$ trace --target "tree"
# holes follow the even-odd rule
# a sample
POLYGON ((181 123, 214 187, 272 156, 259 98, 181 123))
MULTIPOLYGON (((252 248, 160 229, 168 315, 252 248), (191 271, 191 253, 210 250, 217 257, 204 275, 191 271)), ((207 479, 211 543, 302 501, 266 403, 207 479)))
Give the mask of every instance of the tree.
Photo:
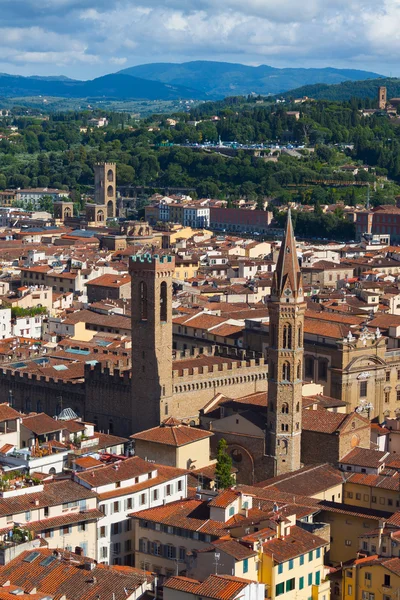
POLYGON ((228 446, 226 440, 222 438, 218 443, 217 454, 217 462, 215 470, 215 478, 218 489, 225 489, 233 485, 234 479, 231 473, 232 465, 232 460, 227 451, 228 446))

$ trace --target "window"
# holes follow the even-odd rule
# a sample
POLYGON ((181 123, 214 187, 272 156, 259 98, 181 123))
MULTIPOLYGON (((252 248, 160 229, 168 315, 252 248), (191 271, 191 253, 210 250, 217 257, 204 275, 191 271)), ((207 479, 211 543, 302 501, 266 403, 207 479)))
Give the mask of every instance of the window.
POLYGON ((300 565, 303 565, 304 563, 304 555, 301 555, 300 558, 300 565))
POLYGON ((308 586, 311 586, 312 584, 313 577, 312 573, 309 573, 308 576, 308 586))
POLYGON ((302 590, 304 587, 304 578, 303 576, 299 578, 299 590, 302 590))
POLYGON ((315 574, 315 585, 320 585, 320 571, 317 571, 315 574))
POLYGON ((366 381, 361 381, 360 384, 360 397, 363 398, 367 397, 367 386, 368 382, 366 381))
POLYGON ((115 501, 114 503, 113 501, 113 513, 118 513, 120 510, 120 503, 119 501, 115 501))
POLYGON ((246 559, 248 558, 244 559, 243 564, 243 572, 244 574, 248 572, 248 559, 246 559))
POLYGON ((29 510, 25 512, 25 517, 26 521, 30 521, 31 517, 31 511, 29 510))
POLYGON ((321 548, 317 548, 316 551, 316 558, 320 558, 321 554, 321 548))
POLYGON ((69 535, 71 533, 72 529, 72 527, 70 526, 65 526, 61 528, 61 533, 64 537, 64 535, 69 535))
POLYGON ((47 517, 49 516, 49 507, 45 507, 44 510, 44 516, 47 517))
POLYGON ((291 579, 286 581, 286 592, 287 592, 291 591, 295 589, 295 578, 293 578, 291 579))
POLYGON ((386 371, 385 376, 386 382, 390 382, 390 371, 386 371))
POLYGON ((147 284, 143 281, 141 281, 139 285, 139 296, 140 316, 141 320, 147 320, 148 316, 147 297, 147 284))
POLYGON ((158 489, 154 489, 152 492, 152 497, 153 501, 157 501, 159 497, 159 491, 158 489))
POLYGON ((233 506, 229 508, 229 515, 230 517, 234 515, 235 514, 235 510, 233 506))
POLYGON ((168 543, 165 547, 165 554, 166 558, 175 559, 176 555, 176 548, 173 546, 169 544, 168 543))
POLYGON ((78 531, 83 532, 81 531, 86 531, 87 529, 87 524, 86 522, 82 522, 78 524, 78 531))
POLYGON ((284 582, 277 584, 275 588, 275 596, 278 596, 284 593, 285 589, 284 588, 284 582))
POLYGON ((129 498, 127 498, 125 502, 126 504, 126 510, 129 510, 133 508, 133 498, 131 497, 129 498))
POLYGON ((346 573, 346 577, 348 578, 352 578, 353 576, 353 572, 351 570, 347 570, 346 573))
POLYGON ((167 304, 167 284, 164 280, 160 286, 160 321, 165 322, 167 321, 167 313, 168 309, 167 304))
POLYGON ((121 552, 121 543, 118 542, 113 544, 113 553, 116 554, 120 554, 121 552))
POLYGON ((308 554, 308 560, 309 562, 313 560, 313 551, 310 551, 308 554))
POLYGON ((292 558, 290 561, 289 559, 289 570, 292 570, 294 566, 294 562, 292 558))
POLYGON ((383 585, 386 587, 390 587, 391 583, 390 575, 386 574, 384 576, 384 580, 383 585))
POLYGON ((327 375, 328 369, 327 361, 323 360, 319 360, 318 363, 318 379, 324 381, 328 380, 327 379, 327 375))
POLYGON ((377 497, 375 496, 371 496, 371 501, 372 503, 376 503, 377 501, 377 497))
POLYGON ((113 523, 111 526, 111 534, 114 535, 118 535, 120 532, 120 524, 119 522, 117 523, 113 523))
POLYGON ((371 573, 369 572, 365 572, 364 577, 366 582, 369 583, 371 582, 372 578, 371 573))
POLYGON ((142 538, 140 539, 139 540, 139 552, 146 553, 147 553, 147 545, 148 547, 147 539, 142 538))
POLYGON ((284 381, 289 381, 290 379, 290 364, 287 362, 286 361, 283 365, 282 370, 282 377, 284 381))
POLYGON ((171 486, 169 483, 166 487, 166 496, 170 496, 172 492, 171 491, 171 486))
POLYGON ((361 500, 361 493, 356 493, 356 500, 361 500))
POLYGON ((131 551, 132 543, 133 542, 129 539, 130 540, 125 540, 124 549, 125 552, 127 552, 131 551))
POLYGON ((146 494, 144 493, 143 492, 140 496, 140 505, 144 505, 146 502, 146 494))
POLYGON ((352 595, 352 585, 348 585, 347 588, 347 593, 348 595, 352 595))
POLYGON ((346 546, 350 546, 352 545, 352 541, 347 539, 345 540, 345 544, 346 546))
POLYGON ((107 529, 106 526, 101 526, 100 529, 100 538, 102 538, 106 537, 107 533, 107 529))
POLYGON ((153 554, 157 556, 162 556, 163 554, 163 547, 161 543, 157 541, 153 543, 153 554))
POLYGON ((284 414, 288 414, 289 412, 289 404, 285 402, 282 405, 282 413, 284 414))
POLYGON ((124 528, 125 532, 127 532, 131 531, 132 527, 132 521, 129 519, 128 519, 124 521, 124 528))
POLYGON ((285 324, 283 330, 283 348, 286 349, 291 349, 292 345, 292 326, 289 324, 285 324))
POLYGON ((100 552, 101 558, 103 559, 107 559, 108 553, 108 549, 105 545, 104 547, 101 547, 100 552))
POLYGON ((183 488, 183 484, 182 480, 179 480, 177 483, 177 489, 178 493, 180 490, 181 492, 183 488))
POLYGON ((384 394, 384 401, 385 403, 389 403, 390 399, 390 392, 388 391, 387 390, 384 394))
POLYGON ((400 390, 397 390, 396 393, 396 400, 399 401, 400 401, 400 390))
POLYGON ((281 564, 278 564, 278 574, 282 574, 283 572, 283 563, 279 563, 281 564))

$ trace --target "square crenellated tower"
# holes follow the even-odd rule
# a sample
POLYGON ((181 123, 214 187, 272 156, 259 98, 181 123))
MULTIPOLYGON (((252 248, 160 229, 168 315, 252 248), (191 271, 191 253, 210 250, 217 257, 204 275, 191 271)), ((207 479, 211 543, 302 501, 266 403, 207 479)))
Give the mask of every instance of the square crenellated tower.
POLYGON ((160 256, 156 254, 133 255, 130 261, 129 270, 131 277, 132 331, 132 404, 134 433, 157 426, 168 416, 173 392, 172 383, 172 280, 175 267, 175 258, 171 256, 160 256))
POLYGON ((97 163, 94 167, 94 172, 95 188, 94 199, 96 205, 102 205, 106 207, 107 218, 115 218, 116 214, 116 163, 97 163))

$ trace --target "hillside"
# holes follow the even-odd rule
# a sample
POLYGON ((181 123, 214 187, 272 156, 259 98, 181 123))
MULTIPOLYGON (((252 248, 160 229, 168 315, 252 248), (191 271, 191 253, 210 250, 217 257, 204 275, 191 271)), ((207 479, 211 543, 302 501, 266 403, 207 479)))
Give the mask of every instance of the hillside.
POLYGON ((371 79, 363 81, 346 81, 340 84, 328 85, 324 84, 308 85, 293 89, 281 95, 286 98, 299 98, 305 96, 316 99, 322 99, 332 101, 347 101, 354 97, 361 98, 369 98, 373 99, 377 98, 378 86, 386 86, 388 99, 400 96, 400 79, 394 78, 381 78, 379 79, 371 79))
POLYGON ((168 84, 186 86, 199 90, 213 98, 221 98, 234 95, 246 95, 252 92, 265 95, 270 94, 276 94, 305 85, 316 84, 334 84, 349 80, 353 81, 361 79, 376 78, 381 76, 376 73, 358 70, 325 68, 319 69, 287 68, 279 69, 266 65, 255 67, 240 64, 208 61, 196 61, 179 64, 175 63, 154 63, 127 68, 118 73, 161 82, 168 84))
POLYGON ((202 98, 202 93, 183 86, 166 84, 121 74, 112 74, 87 81, 72 80, 61 77, 57 78, 25 77, 0 74, 0 97, 8 98, 13 97, 48 96, 70 98, 93 98, 126 99, 168 100, 181 99, 202 98))

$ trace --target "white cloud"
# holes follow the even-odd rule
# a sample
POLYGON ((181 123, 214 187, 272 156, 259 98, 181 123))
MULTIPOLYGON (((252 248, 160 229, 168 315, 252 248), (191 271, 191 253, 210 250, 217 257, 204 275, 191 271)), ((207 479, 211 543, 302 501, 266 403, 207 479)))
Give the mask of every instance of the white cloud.
POLYGON ((196 59, 229 60, 252 64, 271 64, 275 66, 342 66, 370 69, 380 72, 393 71, 400 75, 397 58, 400 47, 400 0, 383 0, 379 5, 373 0, 255 0, 142 0, 128 0, 25 0, 0 0, 2 7, 2 27, 0 31, 0 55, 2 59, 2 69, 12 72, 21 71, 24 61, 28 64, 24 72, 29 73, 29 64, 41 64, 41 73, 51 74, 55 65, 65 66, 67 75, 88 78, 107 72, 107 65, 138 64, 142 62, 183 61, 196 59))

